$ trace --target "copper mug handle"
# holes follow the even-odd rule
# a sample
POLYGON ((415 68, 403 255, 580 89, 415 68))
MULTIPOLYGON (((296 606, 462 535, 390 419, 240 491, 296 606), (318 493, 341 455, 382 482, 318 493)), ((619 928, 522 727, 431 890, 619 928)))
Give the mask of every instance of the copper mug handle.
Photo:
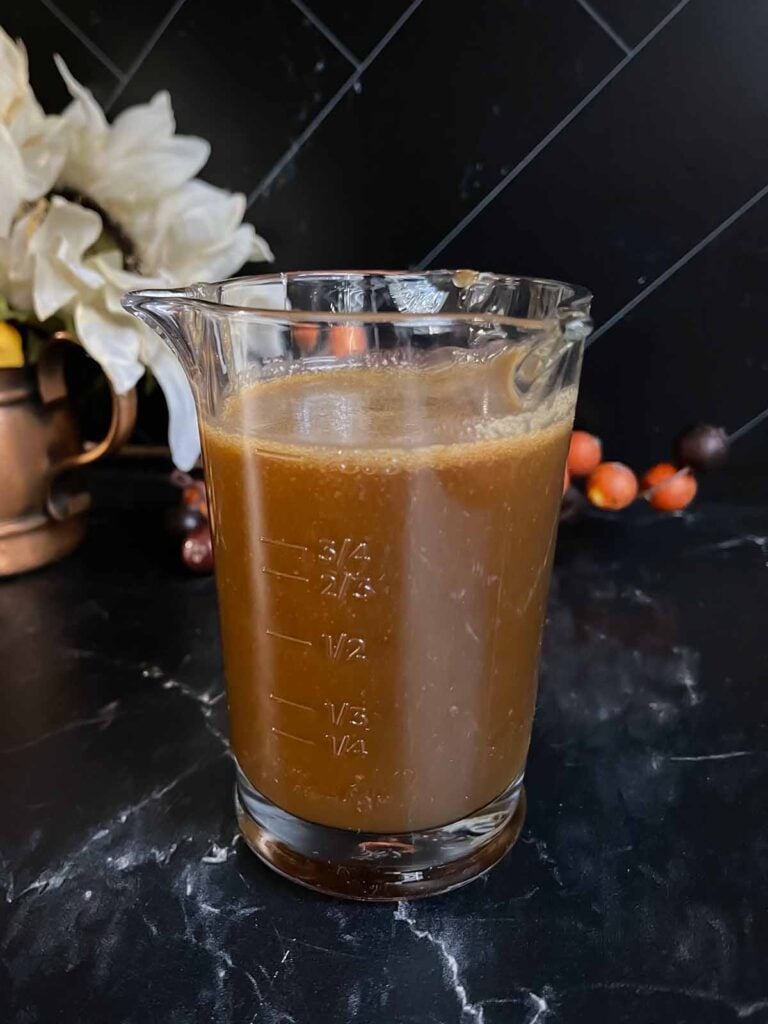
MULTIPOLYGON (((66 456, 53 464, 48 471, 46 507, 50 516, 56 520, 62 521, 86 511, 90 505, 90 496, 87 492, 67 493, 56 486, 62 476, 71 470, 93 463, 105 455, 120 448, 129 438, 135 425, 137 405, 135 388, 123 394, 117 394, 110 381, 109 386, 112 405, 112 414, 107 434, 100 442, 86 445, 79 453, 66 456)), ((78 340, 68 332, 55 332, 40 354, 37 364, 38 389, 43 403, 47 405, 67 399, 67 392, 64 371, 64 354, 68 344, 79 346, 78 340)))

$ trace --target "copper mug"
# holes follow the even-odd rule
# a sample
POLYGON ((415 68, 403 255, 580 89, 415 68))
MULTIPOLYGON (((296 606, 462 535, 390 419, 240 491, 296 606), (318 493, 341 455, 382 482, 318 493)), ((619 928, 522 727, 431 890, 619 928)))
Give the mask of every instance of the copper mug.
POLYGON ((90 496, 76 477, 76 471, 120 447, 129 437, 134 427, 136 412, 135 390, 119 396, 111 388, 112 414, 108 432, 101 442, 84 445, 68 401, 63 363, 67 346, 78 343, 72 335, 60 331, 52 337, 42 350, 34 372, 24 369, 0 369, 0 577, 35 569, 65 556, 77 546, 84 536, 90 496))

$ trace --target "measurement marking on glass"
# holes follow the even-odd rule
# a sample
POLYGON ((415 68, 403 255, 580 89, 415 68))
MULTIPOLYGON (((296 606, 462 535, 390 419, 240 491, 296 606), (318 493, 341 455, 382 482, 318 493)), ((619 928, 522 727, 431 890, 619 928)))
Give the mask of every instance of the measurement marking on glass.
POLYGON ((274 694, 270 694, 270 699, 276 702, 290 706, 302 710, 310 712, 314 712, 315 708, 298 703, 281 697, 274 694))
POLYGON ((267 449, 256 448, 255 450, 257 454, 265 456, 274 459, 280 459, 288 461, 296 461, 301 459, 301 455, 294 455, 267 449))
POLYGON ((312 642, 307 640, 302 639, 279 633, 266 628, 266 634, 275 638, 281 639, 307 646, 313 646, 312 642))
POLYGON ((265 574, 272 575, 276 577, 295 580, 307 583, 309 582, 309 578, 295 574, 282 572, 262 566, 261 571, 265 574))
POLYGON ((315 745, 314 741, 288 733, 273 726, 270 730, 275 734, 290 739, 295 740, 301 743, 309 745, 315 745))
POLYGON ((284 547, 289 549, 296 550, 306 553, 309 549, 305 546, 291 543, 280 540, 271 539, 263 537, 258 538, 261 543, 284 547))
POLYGON ((326 654, 333 662, 360 660, 367 660, 366 647, 366 642, 363 638, 349 636, 345 631, 337 635, 322 633, 321 638, 326 642, 326 654))

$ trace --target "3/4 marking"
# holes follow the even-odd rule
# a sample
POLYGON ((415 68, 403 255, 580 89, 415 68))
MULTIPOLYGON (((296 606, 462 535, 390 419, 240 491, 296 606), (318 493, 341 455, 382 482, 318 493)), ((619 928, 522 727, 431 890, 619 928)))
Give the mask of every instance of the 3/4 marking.
POLYGON ((274 694, 270 694, 270 699, 278 703, 293 707, 308 712, 314 712, 315 708, 278 696, 274 694))
POLYGON ((274 638, 280 639, 307 646, 313 646, 312 642, 308 640, 302 639, 279 633, 269 629, 265 629, 266 634, 274 638))
POLYGON ((283 547, 293 550, 297 550, 305 553, 309 550, 306 546, 290 543, 285 541, 261 537, 259 539, 261 543, 283 547))
POLYGON ((342 570, 351 562, 361 562, 366 563, 371 561, 367 541, 355 541, 351 538, 344 538, 341 542, 331 539, 321 539, 319 543, 318 560, 333 564, 336 568, 342 570))
POLYGON ((315 741, 294 735, 279 729, 275 727, 271 727, 272 733, 308 745, 315 745, 315 741))
POLYGON ((334 662, 360 660, 367 660, 366 647, 366 641, 362 638, 349 636, 345 631, 336 636, 329 634, 322 634, 322 638, 325 642, 327 656, 334 662))

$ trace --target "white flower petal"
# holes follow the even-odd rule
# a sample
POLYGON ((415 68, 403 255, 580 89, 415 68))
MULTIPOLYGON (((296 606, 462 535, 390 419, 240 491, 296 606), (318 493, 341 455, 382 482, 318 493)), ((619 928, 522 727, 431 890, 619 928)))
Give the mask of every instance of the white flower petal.
POLYGON ((26 185, 26 178, 23 163, 17 147, 5 125, 0 124, 0 237, 7 238, 10 232, 14 217, 20 204, 25 197, 26 185))
POLYGON ((0 120, 7 122, 14 116, 16 106, 29 91, 28 70, 26 51, 23 44, 14 42, 8 34, 0 26, 0 120))
POLYGON ((251 240, 251 249, 248 260, 255 262, 273 262, 275 258, 274 254, 266 240, 254 231, 251 240))
POLYGON ((36 253, 44 252, 61 238, 66 240, 73 254, 80 255, 97 241, 102 231, 102 223, 100 215, 92 210, 84 208, 59 196, 54 196, 50 203, 47 215, 34 236, 33 249, 36 253))
POLYGON ((84 254, 100 236, 102 228, 101 218, 98 214, 58 197, 53 197, 46 216, 30 239, 30 250, 34 257, 33 303, 36 316, 44 320, 73 300, 83 289, 98 289, 102 283, 101 276, 83 265, 84 254))
POLYGON ((174 463, 181 469, 187 471, 193 467, 200 453, 200 445, 195 405, 190 385, 176 357, 160 338, 153 334, 144 346, 144 360, 152 371, 164 393, 169 412, 169 444, 174 463))
POLYGON ((210 145, 203 139, 179 136, 159 144, 145 145, 142 149, 106 161, 103 172, 92 182, 91 191, 104 204, 115 203, 119 209, 127 205, 146 202, 148 198, 158 197, 178 187, 196 174, 206 162, 210 153, 210 145))
POLYGON ((59 260, 45 259, 38 259, 36 263, 34 279, 33 300, 33 306, 35 314, 40 320, 45 320, 67 304, 77 295, 77 289, 72 283, 70 277, 61 266, 59 260))
POLYGON ((64 117, 78 127, 87 130, 95 139, 107 134, 108 126, 105 115, 89 90, 78 82, 71 73, 63 59, 56 53, 54 60, 57 67, 73 100, 64 113, 64 117))
POLYGON ((169 403, 170 444, 177 464, 189 467, 200 451, 191 389, 174 355, 147 327, 124 312, 119 300, 127 289, 184 285, 197 279, 229 277, 250 259, 272 259, 271 249, 249 224, 242 224, 246 199, 194 178, 209 156, 207 141, 177 135, 169 94, 160 91, 147 103, 125 110, 111 126, 93 95, 74 78, 60 57, 55 60, 73 100, 60 116, 45 116, 29 85, 26 52, 0 29, 0 293, 21 310, 34 309, 41 318, 63 310, 74 316, 75 327, 86 349, 103 367, 117 389, 126 390, 141 377, 143 363, 152 367, 169 403), (143 273, 126 272, 122 254, 96 212, 48 193, 69 188, 96 202, 134 243, 143 273), (99 255, 88 255, 98 241, 99 255))
POLYGON ((66 142, 61 117, 45 117, 35 110, 36 102, 32 97, 30 102, 24 104, 17 117, 10 126, 10 130, 19 147, 25 170, 27 183, 25 199, 35 199, 45 195, 52 189, 62 169, 66 156, 66 142))
POLYGON ((109 378, 118 393, 124 393, 136 384, 143 374, 144 370, 139 357, 143 340, 141 324, 126 314, 115 316, 96 306, 80 302, 75 305, 74 316, 75 329, 79 339, 90 356, 97 361, 109 378))
POLYGON ((214 249, 209 249, 195 264, 191 264, 188 275, 189 281, 200 280, 214 281, 231 277, 243 264, 249 260, 253 245, 253 238, 255 234, 252 225, 241 225, 232 237, 214 249))
POLYGON ((135 150, 146 150, 149 139, 153 145, 158 140, 163 140, 172 137, 175 131, 175 123, 169 94, 165 91, 159 91, 149 103, 138 105, 128 108, 119 114, 113 123, 110 134, 109 145, 110 152, 116 157, 135 150))

